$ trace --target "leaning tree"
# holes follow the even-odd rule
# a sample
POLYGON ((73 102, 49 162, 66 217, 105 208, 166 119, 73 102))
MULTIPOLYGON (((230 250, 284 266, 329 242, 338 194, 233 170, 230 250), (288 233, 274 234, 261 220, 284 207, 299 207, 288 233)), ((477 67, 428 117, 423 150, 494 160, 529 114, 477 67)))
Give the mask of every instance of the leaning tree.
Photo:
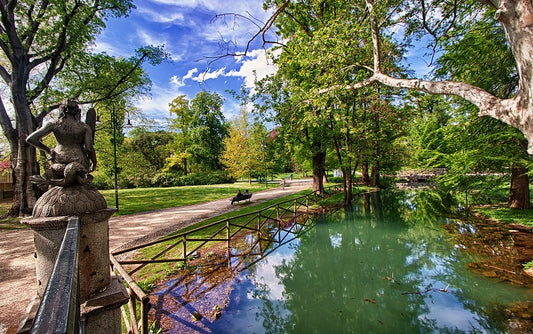
POLYGON ((88 0, 84 1, 24 0, 0 0, 0 78, 4 93, 0 95, 0 125, 10 145, 14 175, 14 203, 11 214, 24 214, 29 212, 38 195, 37 191, 29 181, 29 176, 40 173, 35 150, 26 143, 25 138, 42 124, 43 119, 59 106, 60 101, 65 98, 84 99, 79 103, 95 103, 112 99, 117 99, 150 84, 140 65, 147 60, 158 61, 164 57, 164 52, 159 48, 148 47, 139 49, 137 54, 130 59, 115 59, 106 55, 93 55, 87 49, 104 26, 106 18, 125 16, 133 7, 133 0, 88 0))
MULTIPOLYGON (((396 1, 396 8, 390 5, 395 1, 381 1, 365 0, 367 18, 372 33, 373 55, 373 63, 369 66, 361 64, 371 72, 369 77, 361 81, 345 87, 347 89, 355 89, 377 82, 393 87, 419 90, 433 94, 455 95, 463 98, 471 102, 478 107, 480 116, 491 116, 521 130, 529 142, 528 152, 533 155, 533 6, 531 0, 508 0, 454 1, 412 0, 400 2, 396 1), (389 75, 382 70, 382 61, 383 56, 381 45, 383 30, 380 25, 382 18, 395 15, 394 10, 401 8, 405 9, 404 13, 420 19, 407 22, 415 24, 429 32, 435 38, 449 38, 453 33, 454 24, 467 24, 468 19, 472 21, 477 18, 474 9, 478 6, 483 6, 485 10, 495 10, 495 19, 499 21, 504 30, 516 62, 516 66, 519 79, 519 86, 515 94, 509 98, 496 96, 476 86, 464 82, 450 81, 429 81, 425 80, 400 78, 389 75)), ((324 92, 333 89, 333 86, 320 90, 324 92)))
MULTIPOLYGON (((352 0, 348 1, 334 0, 265 0, 265 6, 274 9, 273 15, 261 28, 254 37, 262 37, 264 43, 269 43, 266 33, 274 24, 283 38, 276 42, 284 51, 287 38, 297 30, 311 36, 316 35, 314 30, 307 29, 307 23, 320 17, 324 11, 333 12, 337 15, 344 10, 346 16, 322 23, 333 31, 336 27, 348 29, 357 26, 362 31, 369 31, 369 37, 360 47, 371 46, 372 54, 370 61, 360 58, 353 58, 351 65, 345 67, 336 75, 344 75, 352 73, 353 81, 345 84, 331 83, 307 91, 307 101, 313 101, 322 96, 344 90, 355 90, 379 83, 395 88, 417 90, 432 94, 458 96, 470 102, 479 109, 478 115, 492 117, 519 129, 528 140, 528 153, 533 155, 533 5, 531 0, 467 0, 463 1, 451 0, 352 0), (502 28, 516 64, 516 74, 518 78, 518 87, 510 94, 497 94, 467 81, 455 80, 426 80, 399 75, 384 67, 389 52, 383 47, 386 41, 404 36, 407 43, 422 37, 429 37, 429 53, 433 61, 443 45, 449 45, 456 41, 461 41, 465 30, 479 28, 473 23, 485 17, 487 13, 491 14, 502 28)), ((323 49, 322 52, 334 55, 347 55, 348 51, 323 49)), ((478 33, 490 35, 498 32, 488 29, 478 33)), ((320 48, 321 42, 317 37, 314 45, 320 48)), ((338 42, 349 45, 350 39, 338 42)), ((478 61, 477 57, 469 61, 478 61)))

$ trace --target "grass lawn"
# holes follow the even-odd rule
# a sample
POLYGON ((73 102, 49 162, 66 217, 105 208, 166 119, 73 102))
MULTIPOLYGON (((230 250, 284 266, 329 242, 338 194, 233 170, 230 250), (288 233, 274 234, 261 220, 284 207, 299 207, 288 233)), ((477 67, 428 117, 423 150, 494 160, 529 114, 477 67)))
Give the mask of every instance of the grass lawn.
MULTIPOLYGON (((300 192, 261 203, 244 206, 238 210, 229 212, 200 222, 181 230, 170 234, 169 236, 178 234, 217 222, 222 223, 194 232, 189 238, 203 239, 211 237, 225 225, 224 220, 235 217, 232 221, 233 224, 246 225, 251 219, 255 220, 253 213, 283 202, 288 202, 281 206, 287 208, 292 206, 291 200, 310 193, 310 190, 305 190, 300 192)), ((169 263, 156 263, 148 265, 141 269, 136 275, 136 280, 138 284, 145 292, 149 292, 157 283, 163 280, 167 277, 175 274, 178 270, 187 268, 185 264, 181 262, 171 262, 169 263)), ((180 239, 172 239, 160 243, 137 250, 136 259, 148 259, 153 257, 168 248, 169 250, 162 258, 179 258, 183 257, 183 253, 181 245, 177 247, 173 247, 174 244, 179 243, 180 239)), ((190 250, 195 248, 203 242, 199 241, 187 241, 187 249, 190 250)), ((271 215, 275 217, 275 208, 271 208, 272 212, 268 211, 262 213, 267 216, 271 215)), ((216 236, 224 238, 227 232, 224 230, 216 236)), ((316 204, 318 206, 327 201, 329 205, 333 203, 330 199, 316 204)), ((335 203, 343 198, 335 195, 331 197, 336 197, 335 203)), ((232 233, 239 229, 236 227, 232 227, 232 233)), ((208 243, 207 249, 213 246, 213 243, 208 243)), ((217 242, 224 244, 224 242, 217 242)))
MULTIPOLYGON (((256 183, 249 184, 246 182, 238 182, 233 184, 190 186, 162 188, 119 189, 119 206, 120 210, 118 214, 122 215, 165 208, 177 206, 181 206, 210 201, 234 196, 240 188, 241 191, 248 189, 251 193, 265 189, 265 185, 256 183)), ((17 217, 9 217, 0 220, 0 230, 9 230, 26 228, 26 226, 19 223, 20 219, 17 217)), ((104 196, 109 207, 115 207, 115 195, 114 190, 105 190, 100 191, 104 196)), ((9 200, 5 202, 0 202, 0 216, 6 213, 12 204, 9 200)), ((269 188, 273 188, 280 185, 277 183, 269 183, 269 188)))
MULTIPOLYGON (((249 184, 245 182, 238 182, 233 184, 189 186, 162 188, 147 188, 125 189, 119 189, 119 215, 124 215, 134 213, 154 210, 171 207, 188 205, 211 201, 234 196, 240 188, 241 191, 248 189, 251 193, 265 189, 265 185, 256 183, 249 184)), ((114 190, 105 190, 100 192, 104 195, 109 207, 115 207, 115 194, 114 190)), ((278 187, 278 183, 270 183, 269 188, 278 187)))
POLYGON ((525 210, 520 210, 508 208, 504 203, 486 206, 478 206, 473 208, 473 210, 498 221, 505 224, 520 224, 528 226, 533 226, 533 209, 525 210))
MULTIPOLYGON (((0 230, 7 230, 22 229, 27 228, 26 225, 19 223, 20 219, 17 217, 6 217, 8 218, 4 218, 0 219, 0 230)), ((12 201, 6 201, 4 202, 0 202, 0 216, 3 216, 10 209, 12 205, 12 201)))

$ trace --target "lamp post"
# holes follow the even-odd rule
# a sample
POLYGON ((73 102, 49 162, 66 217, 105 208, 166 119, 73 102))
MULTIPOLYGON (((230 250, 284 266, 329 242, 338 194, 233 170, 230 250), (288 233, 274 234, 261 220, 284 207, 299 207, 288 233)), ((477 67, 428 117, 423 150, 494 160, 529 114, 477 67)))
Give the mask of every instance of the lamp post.
POLYGON ((119 209, 119 204, 118 185, 118 181, 117 174, 118 170, 117 163, 117 146, 116 142, 117 122, 117 117, 116 112, 114 104, 113 106, 111 115, 113 134, 113 146, 114 168, 114 181, 115 199, 115 203, 117 211, 118 213, 119 209))
POLYGON ((264 142, 262 143, 263 153, 264 170, 265 172, 265 187, 268 188, 267 172, 266 163, 265 153, 266 149, 266 143, 264 142))

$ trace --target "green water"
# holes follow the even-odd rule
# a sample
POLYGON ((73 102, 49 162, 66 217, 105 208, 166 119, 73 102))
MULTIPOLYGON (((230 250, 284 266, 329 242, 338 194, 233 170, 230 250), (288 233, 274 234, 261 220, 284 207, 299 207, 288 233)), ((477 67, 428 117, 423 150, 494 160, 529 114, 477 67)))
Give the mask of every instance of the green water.
POLYGON ((467 269, 466 264, 474 260, 440 227, 448 221, 431 210, 442 199, 416 197, 405 193, 382 192, 381 194, 366 195, 357 199, 353 208, 339 211, 318 221, 316 226, 298 239, 277 249, 233 281, 228 305, 223 311, 220 319, 192 325, 200 332, 219 333, 509 333, 503 310, 509 303, 532 299, 529 289, 515 287, 476 275, 467 269))

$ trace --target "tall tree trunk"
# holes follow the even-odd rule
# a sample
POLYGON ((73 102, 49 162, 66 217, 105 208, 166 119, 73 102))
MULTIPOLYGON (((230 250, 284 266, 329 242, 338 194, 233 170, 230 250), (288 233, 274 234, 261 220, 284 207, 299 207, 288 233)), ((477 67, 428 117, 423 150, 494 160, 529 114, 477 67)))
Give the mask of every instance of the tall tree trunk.
POLYGON ((519 166, 513 165, 511 169, 511 181, 509 198, 508 203, 508 207, 515 209, 530 209, 531 207, 530 203, 529 186, 529 179, 527 173, 527 169, 523 166, 519 166))
POLYGON ((368 164, 367 162, 363 162, 361 166, 362 179, 362 183, 365 185, 370 185, 370 178, 368 172, 368 164))
POLYGON ((381 187, 380 182, 380 178, 379 169, 377 163, 373 163, 371 168, 370 185, 372 187, 381 187))
POLYGON ((14 216, 23 216, 31 213, 32 207, 41 193, 36 193, 36 189, 28 178, 33 175, 39 174, 39 167, 37 161, 36 150, 30 145, 26 141, 27 136, 35 130, 37 126, 34 122, 34 117, 29 108, 29 104, 26 98, 22 75, 18 73, 14 80, 11 89, 12 102, 17 114, 16 122, 17 136, 9 140, 14 142, 10 143, 11 147, 16 147, 16 151, 12 151, 14 166, 14 173, 15 179, 13 205, 9 213, 14 216))
POLYGON ((343 173, 344 191, 344 200, 343 205, 346 206, 351 206, 353 198, 353 194, 352 192, 353 188, 352 183, 353 185, 352 179, 352 175, 350 169, 343 169, 343 173))
POLYGON ((313 191, 317 191, 323 193, 324 189, 323 182, 323 178, 325 171, 325 163, 326 153, 324 152, 313 153, 312 159, 313 169, 313 191))
POLYGON ((187 162, 187 158, 183 158, 182 161, 184 168, 184 175, 187 176, 187 169, 188 167, 187 162))
POLYGON ((13 205, 9 211, 9 215, 14 216, 23 216, 31 214, 32 209, 36 201, 42 192, 30 182, 30 176, 39 174, 39 168, 36 162, 36 153, 35 149, 25 142, 26 136, 21 136, 18 142, 18 150, 14 156, 15 163, 14 168, 14 182, 13 191, 14 189, 13 205))

